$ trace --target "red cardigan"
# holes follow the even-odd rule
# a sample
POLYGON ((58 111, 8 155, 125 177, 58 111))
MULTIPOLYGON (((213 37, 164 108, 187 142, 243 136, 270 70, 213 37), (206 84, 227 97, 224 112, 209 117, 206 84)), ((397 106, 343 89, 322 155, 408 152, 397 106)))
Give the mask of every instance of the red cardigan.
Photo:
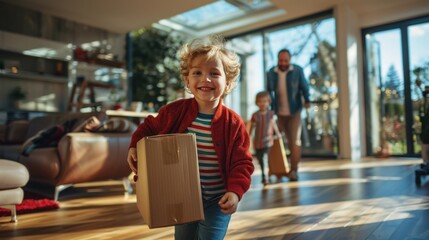
MULTIPOLYGON (((241 200, 243 194, 249 189, 254 168, 252 161, 252 157, 249 151, 250 141, 246 128, 240 116, 220 103, 213 118, 211 126, 213 143, 219 162, 221 170, 221 174, 225 183, 227 191, 236 193, 241 200)), ((131 140, 130 147, 136 147, 137 142, 143 137, 162 134, 177 133, 184 133, 191 124, 196 119, 198 112, 198 106, 195 98, 189 98, 176 101, 166 105, 160 109, 156 117, 150 116, 142 122, 134 133, 131 140)))

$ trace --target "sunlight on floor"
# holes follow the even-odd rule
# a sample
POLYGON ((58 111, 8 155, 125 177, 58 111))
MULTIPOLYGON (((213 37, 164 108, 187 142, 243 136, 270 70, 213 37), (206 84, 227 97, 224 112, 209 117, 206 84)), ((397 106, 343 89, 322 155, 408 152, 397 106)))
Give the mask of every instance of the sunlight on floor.
MULTIPOLYGON (((413 166, 417 166, 422 163, 422 159, 418 158, 408 159, 395 159, 393 158, 385 159, 369 158, 356 162, 354 162, 349 159, 341 160, 330 160, 308 161, 303 160, 300 164, 299 172, 318 172, 338 170, 354 169, 358 169, 378 167, 404 166, 408 165, 413 166)), ((261 175, 261 170, 257 162, 254 160, 255 170, 253 175, 261 175)))
POLYGON ((279 236, 287 234, 347 227, 359 225, 407 219, 413 217, 413 211, 421 211, 429 208, 429 197, 418 197, 400 196, 394 199, 390 198, 382 198, 326 203, 313 205, 295 206, 285 207, 239 212, 233 215, 228 235, 231 236, 227 239, 246 239, 262 237, 279 236))
MULTIPOLYGON (((342 170, 362 169, 367 168, 381 167, 404 166, 408 165, 413 166, 417 166, 423 161, 420 159, 369 159, 358 162, 352 162, 349 160, 326 160, 302 162, 298 173, 313 172, 318 172, 342 170)), ((297 182, 288 182, 287 178, 282 178, 283 182, 270 184, 264 187, 264 189, 277 189, 296 188, 309 186, 314 187, 351 184, 356 183, 364 183, 378 181, 400 181, 402 176, 368 176, 363 178, 359 176, 355 176, 357 177, 342 178, 317 179, 317 182, 313 179, 309 180, 304 179, 297 182)), ((261 185, 253 183, 249 191, 261 191, 261 185)), ((257 164, 253 176, 261 176, 261 170, 257 164)), ((265 172, 269 172, 267 168, 265 172)))
POLYGON ((316 172, 337 170, 352 169, 357 169, 379 167, 399 166, 406 165, 417 165, 422 163, 422 159, 417 158, 413 159, 392 159, 394 158, 384 159, 371 158, 369 159, 364 159, 358 162, 354 162, 348 159, 346 160, 334 160, 303 162, 301 163, 300 172, 316 172))
MULTIPOLYGON (((318 179, 317 181, 313 180, 305 181, 305 180, 294 182, 286 182, 270 184, 264 187, 264 189, 268 190, 269 189, 289 189, 293 188, 306 187, 306 186, 311 187, 330 186, 335 185, 358 183, 362 183, 369 182, 369 180, 368 179, 346 178, 335 178, 331 179, 318 179)), ((257 185, 252 185, 249 191, 261 191, 261 186, 257 185)))

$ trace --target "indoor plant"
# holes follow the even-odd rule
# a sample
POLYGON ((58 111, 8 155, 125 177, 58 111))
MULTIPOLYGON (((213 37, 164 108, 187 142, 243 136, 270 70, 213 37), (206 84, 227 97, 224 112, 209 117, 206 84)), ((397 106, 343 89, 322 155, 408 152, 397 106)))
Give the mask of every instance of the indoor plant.
POLYGON ((184 41, 182 36, 171 32, 167 32, 156 28, 149 27, 133 31, 131 35, 132 36, 133 52, 131 52, 133 65, 132 84, 130 87, 132 91, 133 101, 139 101, 145 104, 152 102, 156 111, 168 102, 173 101, 182 96, 178 96, 180 90, 184 89, 181 78, 177 53, 184 41))

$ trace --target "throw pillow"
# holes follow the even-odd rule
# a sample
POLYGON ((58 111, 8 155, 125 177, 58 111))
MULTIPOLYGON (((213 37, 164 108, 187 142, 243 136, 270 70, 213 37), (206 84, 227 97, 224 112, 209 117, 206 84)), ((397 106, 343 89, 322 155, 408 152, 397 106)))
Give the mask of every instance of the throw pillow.
POLYGON ((72 128, 76 121, 76 118, 71 120, 67 121, 62 124, 51 127, 40 131, 34 136, 30 138, 23 144, 22 149, 22 155, 27 156, 36 148, 53 147, 57 146, 59 141, 66 133, 70 132, 72 128))
POLYGON ((102 124, 98 118, 94 116, 91 116, 80 124, 73 128, 72 131, 73 132, 94 132, 99 128, 100 128, 102 124))
POLYGON ((106 121, 102 122, 100 126, 92 131, 93 132, 101 132, 118 133, 129 132, 131 128, 132 124, 127 119, 121 118, 117 117, 119 118, 112 117, 114 118, 107 119, 106 121))

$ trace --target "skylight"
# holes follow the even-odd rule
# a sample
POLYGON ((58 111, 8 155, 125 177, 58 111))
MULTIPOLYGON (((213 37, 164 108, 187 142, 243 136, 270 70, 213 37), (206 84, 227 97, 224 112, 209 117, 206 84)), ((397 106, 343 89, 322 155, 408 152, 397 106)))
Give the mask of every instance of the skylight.
MULTIPOLYGON (((209 4, 183 13, 172 17, 169 19, 163 19, 157 23, 158 27, 171 29, 193 35, 198 35, 204 32, 210 31, 209 28, 219 30, 219 27, 227 30, 228 26, 227 25, 233 23, 231 22, 242 20, 247 18, 260 19, 262 15, 267 15, 267 17, 273 17, 273 16, 286 13, 285 11, 277 9, 269 0, 219 0, 209 4)), ((242 21, 242 25, 250 22, 248 21, 242 21)))
POLYGON ((243 15, 245 12, 239 8, 225 1, 218 1, 207 5, 175 16, 169 19, 173 22, 190 27, 195 29, 199 29, 207 26, 227 20, 243 15))

